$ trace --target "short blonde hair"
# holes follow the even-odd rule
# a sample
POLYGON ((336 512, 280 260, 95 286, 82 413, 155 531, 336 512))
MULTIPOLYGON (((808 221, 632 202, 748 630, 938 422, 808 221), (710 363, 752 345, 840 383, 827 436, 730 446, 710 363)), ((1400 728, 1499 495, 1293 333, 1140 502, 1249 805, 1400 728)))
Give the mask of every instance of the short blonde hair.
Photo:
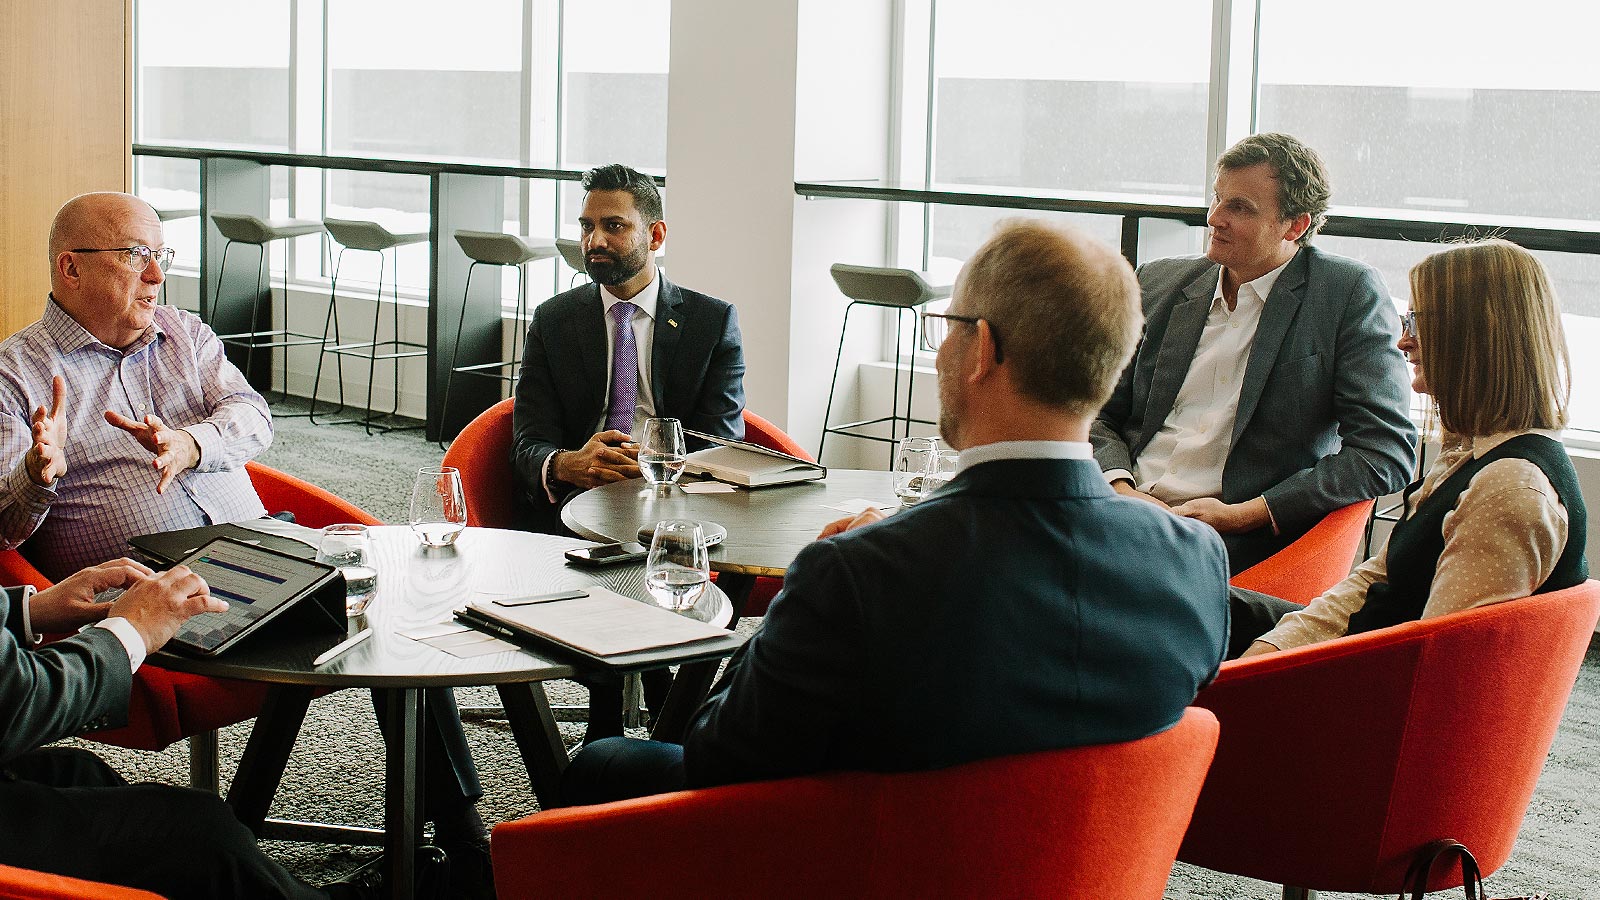
POLYGON ((1456 435, 1475 436, 1531 429, 1557 429, 1566 426, 1570 386, 1570 364, 1559 304, 1543 265, 1528 251, 1506 240, 1492 239, 1452 246, 1429 255, 1411 269, 1410 280, 1423 372, 1438 409, 1442 427, 1456 435))
POLYGON ((1077 415, 1093 415, 1104 405, 1134 350, 1143 321, 1138 284, 1131 267, 1118 253, 1075 228, 1026 219, 1008 219, 997 224, 995 234, 968 260, 959 285, 966 311, 989 322, 1019 391, 1037 401, 1077 415))

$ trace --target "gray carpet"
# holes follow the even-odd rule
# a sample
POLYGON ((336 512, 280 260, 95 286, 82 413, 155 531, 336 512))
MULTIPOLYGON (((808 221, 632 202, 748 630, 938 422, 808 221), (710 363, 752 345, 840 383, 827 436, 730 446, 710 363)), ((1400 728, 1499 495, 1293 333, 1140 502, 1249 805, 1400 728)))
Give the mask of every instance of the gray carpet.
MULTIPOLYGON (((1502 896, 1545 890, 1556 900, 1600 897, 1600 654, 1591 649, 1510 862, 1488 881, 1491 895, 1502 896)), ((370 704, 365 692, 345 691, 314 701, 272 814, 365 825, 381 825, 383 763, 370 704)), ((439 462, 443 452, 414 432, 369 436, 356 426, 310 426, 305 419, 279 418, 275 443, 260 460, 336 492, 389 523, 406 521, 412 479, 418 467, 439 462)), ((521 817, 537 809, 505 721, 469 720, 466 727, 487 792, 481 809, 490 823, 521 817)), ((1272 885, 1178 865, 1165 892, 1169 900, 1278 897, 1272 885)), ((370 857, 375 850, 268 841, 268 850, 309 881, 322 882, 370 857)), ((181 743, 161 753, 143 753, 78 741, 102 755, 131 779, 187 784, 187 749, 181 743)), ((222 732, 223 786, 230 781, 249 731, 247 723, 222 732)), ((553 702, 582 703, 584 694, 578 686, 561 681, 550 686, 553 702)), ((458 691, 462 705, 497 703, 491 688, 458 691)), ((582 726, 562 726, 570 746, 582 726)), ((1329 900, 1356 895, 1324 894, 1329 900)))

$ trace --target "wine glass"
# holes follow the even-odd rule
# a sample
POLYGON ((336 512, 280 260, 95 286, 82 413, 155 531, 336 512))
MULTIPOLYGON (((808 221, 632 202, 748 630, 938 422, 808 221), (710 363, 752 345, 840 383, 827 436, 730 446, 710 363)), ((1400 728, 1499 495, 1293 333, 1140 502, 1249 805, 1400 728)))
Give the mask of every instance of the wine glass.
POLYGON ((667 491, 679 480, 685 465, 686 456, 685 441, 681 422, 674 418, 649 418, 643 424, 638 459, 641 470, 646 480, 660 491, 667 491))
POLYGON ((316 560, 338 568, 345 582, 347 616, 361 615, 377 593, 377 572, 374 565, 371 541, 367 527, 360 524, 335 524, 322 528, 316 560))
POLYGON ((411 498, 409 521, 411 527, 426 547, 441 547, 451 545, 466 525, 467 513, 459 471, 453 467, 436 466, 419 468, 411 498))
POLYGON ((895 460, 894 489, 903 506, 912 506, 921 500, 925 492, 925 479, 930 470, 937 448, 937 441, 931 438, 919 438, 907 437, 899 442, 895 460))
POLYGON ((675 611, 690 610, 705 593, 710 581, 708 553, 702 527, 699 522, 683 520, 667 520, 656 523, 646 563, 646 588, 658 606, 675 611))

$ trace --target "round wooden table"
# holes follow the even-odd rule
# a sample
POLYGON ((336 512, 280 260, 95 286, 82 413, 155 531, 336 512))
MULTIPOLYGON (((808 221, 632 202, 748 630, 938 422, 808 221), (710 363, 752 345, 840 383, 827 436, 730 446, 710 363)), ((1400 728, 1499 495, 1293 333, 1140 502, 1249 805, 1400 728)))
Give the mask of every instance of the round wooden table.
MULTIPOLYGON (((391 897, 410 898, 415 892, 415 850, 421 840, 423 820, 419 813, 426 688, 496 685, 536 796, 551 798, 567 758, 557 724, 539 681, 569 677, 576 671, 569 663, 522 648, 462 659, 400 633, 450 619, 452 611, 470 600, 527 595, 598 584, 648 604, 641 563, 586 569, 566 566, 563 551, 588 544, 576 538, 468 527, 451 548, 424 548, 407 526, 384 526, 372 528, 379 592, 364 614, 347 622, 350 633, 371 625, 374 635, 328 664, 315 668, 311 660, 337 642, 338 635, 261 632, 212 660, 159 653, 151 661, 175 671, 267 683, 271 686, 229 790, 228 801, 242 822, 259 834, 299 838, 336 836, 374 844, 378 836, 359 830, 291 822, 265 830, 267 812, 312 699, 327 688, 385 688, 382 704, 392 726, 386 736, 385 828, 381 836, 391 897)), ((713 588, 698 603, 692 617, 720 626, 729 625, 733 610, 723 591, 713 588)))
MULTIPOLYGON (((641 479, 618 482, 578 494, 562 508, 562 521, 577 534, 602 542, 636 540, 639 527, 674 518, 716 522, 728 530, 727 538, 710 552, 711 567, 718 572, 749 576, 782 577, 797 553, 815 539, 823 527, 847 514, 829 506, 860 498, 884 505, 897 505, 892 472, 831 469, 823 480, 725 493, 689 494, 676 487, 663 497, 641 479)), ((739 599, 725 577, 718 580, 740 609, 739 599)))

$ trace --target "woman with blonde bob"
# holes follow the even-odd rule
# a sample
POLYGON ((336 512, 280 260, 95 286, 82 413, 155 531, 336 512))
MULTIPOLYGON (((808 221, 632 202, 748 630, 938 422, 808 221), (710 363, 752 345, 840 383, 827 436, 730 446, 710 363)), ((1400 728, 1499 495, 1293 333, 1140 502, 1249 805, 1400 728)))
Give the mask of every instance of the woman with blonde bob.
POLYGON ((1413 390, 1431 395, 1440 419, 1442 453, 1423 479, 1406 488, 1404 510, 1383 550, 1306 607, 1248 592, 1235 591, 1233 652, 1253 656, 1573 586, 1588 578, 1584 553, 1586 514, 1576 475, 1559 437, 1568 417, 1569 363, 1559 306, 1543 266, 1531 253, 1508 241, 1493 239, 1448 247, 1427 257, 1411 270, 1412 305, 1398 345, 1414 368, 1413 390))

